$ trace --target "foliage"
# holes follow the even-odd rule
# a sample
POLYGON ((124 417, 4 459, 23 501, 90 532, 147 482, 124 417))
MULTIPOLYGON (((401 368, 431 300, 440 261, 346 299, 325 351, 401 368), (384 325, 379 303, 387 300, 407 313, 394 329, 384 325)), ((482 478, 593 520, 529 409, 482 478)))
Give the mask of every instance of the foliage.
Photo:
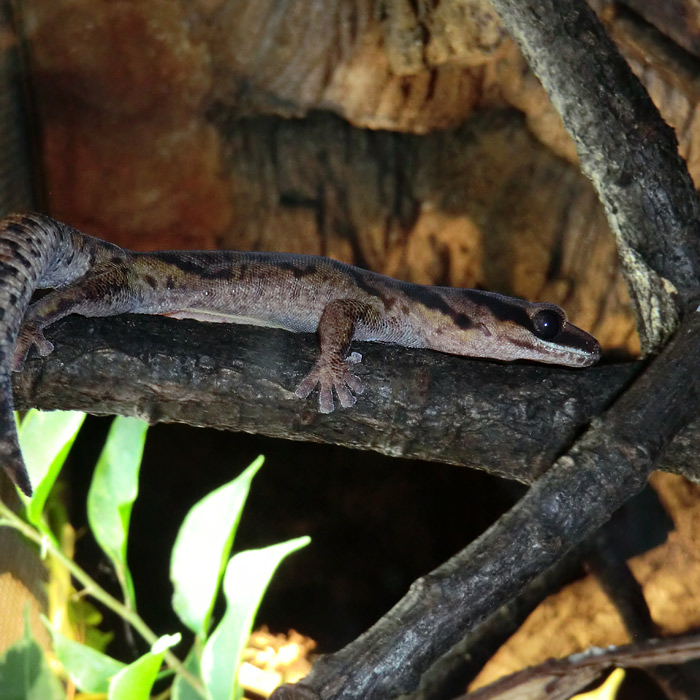
POLYGON ((0 658, 0 690, 3 700, 63 700, 65 696, 61 684, 49 667, 44 657, 42 649, 32 637, 28 619, 25 620, 25 635, 12 645, 0 658))
MULTIPOLYGON (((23 519, 0 502, 0 525, 13 527, 41 546, 57 584, 49 596, 54 608, 45 621, 52 634, 54 651, 64 681, 91 697, 112 700, 148 700, 156 681, 174 673, 170 692, 173 700, 237 700, 242 693, 237 683, 237 669, 262 596, 277 566, 287 555, 310 542, 306 536, 268 547, 231 555, 231 549, 251 482, 264 460, 258 457, 240 476, 204 497, 185 517, 172 550, 170 576, 174 590, 172 606, 184 626, 194 633, 194 643, 183 663, 170 649, 182 639, 179 633, 158 637, 138 614, 134 586, 128 564, 127 549, 131 511, 138 494, 138 477, 147 424, 133 418, 116 417, 97 464, 88 495, 88 518, 92 534, 113 565, 122 590, 124 603, 109 595, 72 560, 73 533, 62 508, 51 501, 50 493, 85 416, 72 412, 41 413, 31 410, 19 426, 20 441, 35 492, 31 499, 21 496, 25 505, 23 519), (81 597, 85 592, 118 614, 151 646, 148 652, 128 665, 103 653, 108 637, 94 628, 102 616, 81 597), (227 608, 216 625, 213 619, 214 605, 223 592, 227 608), (72 588, 71 577, 84 587, 80 594, 72 588), (163 662, 171 669, 170 674, 161 672, 163 662)), ((0 658, 0 697, 10 700, 64 700, 67 692, 48 665, 27 624, 25 635, 0 658)))

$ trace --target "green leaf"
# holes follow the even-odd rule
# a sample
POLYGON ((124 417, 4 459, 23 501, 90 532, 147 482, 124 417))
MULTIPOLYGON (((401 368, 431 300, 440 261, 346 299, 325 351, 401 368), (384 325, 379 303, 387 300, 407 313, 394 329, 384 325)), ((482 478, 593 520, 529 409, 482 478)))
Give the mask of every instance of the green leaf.
POLYGON ((26 415, 19 428, 19 440, 22 452, 34 490, 34 495, 28 502, 26 515, 28 520, 45 534, 47 529, 41 517, 47 497, 63 465, 76 436, 85 418, 85 413, 70 411, 61 411, 43 412, 32 409, 26 415))
POLYGON ((103 631, 99 627, 103 620, 103 615, 90 601, 85 598, 72 597, 69 601, 67 610, 70 627, 74 629, 80 629, 83 637, 83 644, 99 652, 103 652, 114 637, 114 633, 110 631, 103 631))
POLYGON ((172 552, 170 574, 174 589, 172 604, 175 611, 186 626, 202 638, 207 634, 211 621, 211 614, 242 511, 252 479, 262 465, 264 458, 259 456, 247 469, 234 480, 210 493, 191 508, 180 527, 172 552))
POLYGON ((181 636, 177 634, 162 637, 155 643, 150 651, 124 668, 112 679, 109 689, 108 700, 149 700, 151 690, 158 674, 166 650, 180 641, 181 636))
MULTIPOLYGON (((203 696, 196 690, 179 674, 176 678, 172 688, 171 700, 203 700, 203 696)), ((184 662, 185 668, 198 678, 201 678, 201 671, 197 644, 194 645, 184 662)))
POLYGON ((275 570, 284 557, 309 543, 311 538, 302 537, 265 548, 238 553, 229 561, 224 578, 224 591, 227 603, 226 611, 221 621, 205 644, 201 662, 202 676, 212 700, 232 700, 238 696, 237 675, 243 650, 247 642, 260 601, 275 570))
POLYGON ((47 625, 51 631, 55 653, 67 673, 81 691, 89 693, 107 693, 109 689, 111 680, 124 669, 126 665, 94 649, 66 637, 57 630, 47 625))
POLYGON ((138 478, 147 427, 145 422, 135 418, 117 417, 114 421, 96 467, 88 495, 87 509, 90 526, 96 540, 112 561, 128 607, 135 610, 135 596, 132 578, 126 562, 126 551, 131 511, 138 492, 138 478))
POLYGON ((0 699, 5 700, 65 700, 65 694, 61 683, 48 666, 41 648, 32 638, 30 628, 27 621, 25 635, 12 645, 6 651, 0 658, 0 699))

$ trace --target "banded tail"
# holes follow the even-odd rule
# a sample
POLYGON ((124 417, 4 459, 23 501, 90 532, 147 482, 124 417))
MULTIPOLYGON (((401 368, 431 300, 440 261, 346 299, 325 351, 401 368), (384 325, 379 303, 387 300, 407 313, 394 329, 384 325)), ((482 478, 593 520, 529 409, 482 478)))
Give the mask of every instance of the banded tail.
POLYGON ((97 253, 110 244, 93 245, 91 238, 84 236, 70 227, 41 214, 13 214, 0 221, 0 465, 16 485, 29 497, 32 493, 32 486, 19 446, 15 420, 11 379, 14 354, 22 322, 33 294, 37 288, 62 286, 82 276, 91 266, 97 253))

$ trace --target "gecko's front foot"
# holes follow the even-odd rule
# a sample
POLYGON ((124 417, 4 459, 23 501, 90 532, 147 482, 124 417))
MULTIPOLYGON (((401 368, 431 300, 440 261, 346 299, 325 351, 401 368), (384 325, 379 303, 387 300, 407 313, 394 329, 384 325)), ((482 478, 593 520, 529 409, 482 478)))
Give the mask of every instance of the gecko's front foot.
POLYGON ((44 357, 50 354, 54 349, 54 345, 49 341, 45 337, 42 329, 32 324, 25 323, 22 327, 18 337, 13 356, 12 372, 17 372, 21 371, 28 353, 32 346, 36 346, 38 352, 40 356, 44 357))
POLYGON ((353 352, 347 359, 337 358, 320 358, 312 370, 297 387, 295 393, 298 398, 306 398, 318 385, 319 389, 319 412, 324 413, 331 413, 334 409, 333 389, 334 388, 342 407, 347 408, 355 405, 356 399, 352 392, 358 395, 363 392, 363 387, 359 378, 349 371, 348 364, 358 364, 361 360, 361 355, 353 352))

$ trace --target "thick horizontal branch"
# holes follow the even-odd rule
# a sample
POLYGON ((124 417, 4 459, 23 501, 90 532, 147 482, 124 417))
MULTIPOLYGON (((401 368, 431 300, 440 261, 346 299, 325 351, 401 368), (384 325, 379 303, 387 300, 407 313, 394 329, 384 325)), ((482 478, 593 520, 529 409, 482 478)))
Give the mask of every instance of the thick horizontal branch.
MULTIPOLYGON (((138 416, 150 422, 177 422, 378 451, 386 455, 417 458, 476 468, 528 483, 538 477, 613 400, 642 368, 637 362, 575 370, 534 364, 502 364, 371 343, 353 345, 365 356, 357 371, 366 388, 354 407, 320 415, 314 397, 302 402, 292 392, 318 355, 316 337, 248 326, 232 326, 141 316, 124 316, 108 319, 68 318, 47 330, 57 349, 48 358, 29 358, 23 372, 15 377, 16 408, 76 409, 99 415, 114 414, 138 416)), ((700 420, 695 428, 684 433, 662 468, 692 476, 699 472, 695 458, 700 444, 700 420)))

